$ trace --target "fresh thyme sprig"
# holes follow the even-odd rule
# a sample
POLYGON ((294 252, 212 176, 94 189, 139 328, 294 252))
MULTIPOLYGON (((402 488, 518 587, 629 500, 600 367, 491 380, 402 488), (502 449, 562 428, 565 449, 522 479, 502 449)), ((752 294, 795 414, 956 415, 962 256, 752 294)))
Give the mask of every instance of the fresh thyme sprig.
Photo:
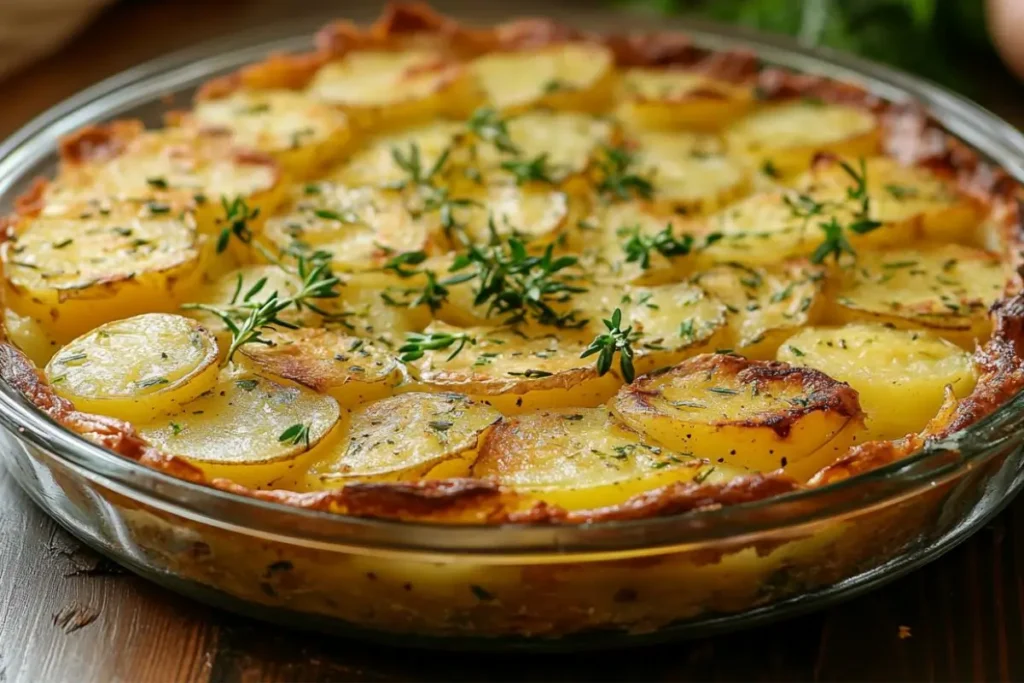
POLYGON ((821 202, 806 194, 787 194, 783 199, 795 218, 803 219, 804 227, 815 217, 824 217, 827 211, 841 209, 849 202, 855 203, 852 221, 843 226, 834 214, 826 221, 819 222, 818 227, 824 232, 824 238, 811 255, 811 261, 816 264, 821 264, 831 255, 837 263, 844 253, 856 257, 856 252, 848 238, 848 233, 865 234, 881 227, 882 223, 870 217, 871 199, 867 189, 867 173, 865 161, 862 157, 859 161, 859 171, 845 161, 839 162, 841 168, 853 181, 853 186, 847 188, 844 200, 840 202, 821 202))
POLYGON ((310 425, 298 423, 292 425, 282 432, 279 438, 279 442, 294 445, 305 444, 307 450, 310 446, 310 425))
POLYGON ((598 354, 597 363, 597 369, 600 376, 605 375, 611 368, 615 354, 619 354, 620 369, 626 382, 631 383, 635 377, 635 370, 633 364, 634 352, 632 346, 638 335, 634 334, 631 326, 622 329, 622 312, 617 307, 610 318, 602 320, 608 332, 598 334, 580 357, 585 358, 594 354, 598 354))
POLYGON ((635 163, 635 155, 625 148, 605 146, 602 157, 597 164, 601 179, 597 187, 599 193, 606 198, 622 200, 626 200, 636 197, 648 199, 652 196, 654 189, 651 180, 635 173, 630 170, 635 163))
POLYGON ((407 333, 405 344, 399 348, 400 358, 403 362, 411 362, 422 358, 428 350, 443 350, 455 346, 455 348, 447 358, 449 361, 455 358, 467 344, 475 344, 476 340, 464 332, 458 333, 435 332, 425 333, 407 333))
POLYGON ((578 260, 575 256, 554 256, 554 245, 549 245, 541 256, 529 254, 522 239, 510 235, 504 240, 493 240, 490 246, 469 245, 468 250, 457 256, 449 271, 456 272, 472 267, 477 284, 474 305, 488 305, 487 315, 510 315, 505 324, 513 324, 530 318, 544 325, 559 327, 581 327, 586 320, 578 320, 576 310, 561 314, 551 304, 566 303, 573 294, 587 291, 573 283, 576 278, 565 270, 577 264, 578 260))
POLYGON ((693 250, 705 249, 721 239, 723 235, 717 232, 708 233, 699 244, 691 234, 685 233, 678 238, 673 235, 672 224, 668 223, 663 230, 653 235, 644 235, 639 225, 621 228, 617 231, 620 236, 630 236, 621 246, 626 255, 626 263, 638 263, 643 270, 647 270, 650 266, 652 252, 656 252, 668 258, 689 255, 693 250))
POLYGON ((420 146, 413 141, 409 146, 408 151, 404 153, 397 146, 391 148, 391 156, 397 166, 410 176, 408 181, 400 181, 395 185, 395 189, 404 189, 410 183, 416 186, 431 185, 437 175, 441 173, 448 160, 452 147, 446 147, 441 153, 429 169, 424 169, 420 146))
POLYGON ((239 274, 233 295, 228 305, 222 306, 199 303, 183 304, 182 310, 202 310, 219 318, 233 335, 224 362, 230 362, 240 347, 254 343, 267 345, 271 342, 263 337, 263 331, 277 327, 297 329, 296 325, 281 319, 280 314, 293 306, 300 311, 307 309, 322 315, 329 315, 313 301, 339 297, 336 288, 341 282, 330 270, 328 262, 314 262, 299 256, 296 273, 302 280, 299 290, 294 296, 282 297, 275 290, 262 300, 256 297, 263 291, 269 280, 265 277, 261 278, 243 293, 243 277, 239 274))
POLYGON ((551 174, 555 171, 548 163, 548 153, 542 153, 532 159, 520 159, 503 161, 500 165, 501 169, 510 173, 515 177, 517 186, 532 182, 542 182, 554 185, 555 181, 551 174))
POLYGON ((397 301, 385 293, 381 295, 386 304, 397 306, 407 306, 413 308, 426 304, 432 311, 437 311, 448 299, 450 292, 449 287, 472 279, 476 276, 470 272, 439 279, 436 272, 430 269, 416 267, 427 259, 426 253, 422 251, 402 253, 389 260, 381 269, 385 271, 390 271, 404 279, 422 276, 426 282, 422 286, 406 288, 402 293, 411 298, 406 301, 397 301))
POLYGON ((499 151, 507 154, 516 155, 520 154, 520 150, 512 142, 507 126, 507 120, 502 118, 497 111, 489 107, 483 107, 475 111, 467 122, 467 126, 472 133, 482 140, 491 144, 499 151))
POLYGON ((248 222, 255 219, 260 215, 260 208, 250 208, 243 196, 239 195, 230 200, 225 196, 221 196, 221 203, 224 213, 223 221, 224 225, 218 237, 216 248, 217 253, 223 253, 227 248, 230 240, 233 235, 245 244, 251 243, 253 235, 248 222))

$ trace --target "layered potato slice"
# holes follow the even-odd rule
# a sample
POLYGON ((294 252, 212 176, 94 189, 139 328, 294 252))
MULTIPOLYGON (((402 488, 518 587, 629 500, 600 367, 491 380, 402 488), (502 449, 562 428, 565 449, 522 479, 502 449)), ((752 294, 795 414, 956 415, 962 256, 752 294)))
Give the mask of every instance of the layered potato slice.
POLYGON ((139 204, 146 216, 178 215, 181 211, 193 211, 201 231, 208 233, 220 232, 227 208, 240 199, 252 215, 252 227, 281 201, 284 192, 279 165, 268 155, 236 146, 232 136, 222 133, 205 133, 185 128, 171 128, 147 131, 127 123, 87 130, 65 143, 63 164, 55 180, 46 187, 42 199, 42 214, 49 216, 79 216, 85 211, 105 214, 115 203, 139 204))
POLYGON ((396 51, 355 51, 322 66, 313 77, 306 90, 310 96, 338 107, 347 114, 357 127, 367 130, 405 126, 426 121, 439 116, 465 117, 482 102, 483 96, 470 70, 441 52, 428 49, 411 49, 396 51))
POLYGON ((573 222, 577 203, 565 192, 544 187, 509 185, 493 185, 486 188, 478 200, 470 194, 472 204, 458 208, 454 212, 456 222, 465 225, 466 234, 473 242, 486 243, 495 238, 517 237, 534 249, 545 246, 560 238, 573 222))
POLYGON ((577 318, 589 322, 581 329, 592 337, 606 331, 602 321, 609 318, 617 308, 622 311, 622 328, 631 327, 635 358, 634 365, 638 374, 677 363, 686 358, 704 352, 728 348, 727 314, 728 310, 724 303, 709 295, 701 288, 687 282, 649 287, 594 284, 585 292, 572 296, 571 305, 578 311, 577 318))
POLYGON ((924 246, 918 248, 859 253, 856 264, 843 269, 836 293, 835 317, 840 322, 875 321, 907 329, 926 328, 968 350, 973 350, 976 342, 987 338, 992 330, 988 311, 992 304, 1003 296, 1010 274, 1008 267, 994 254, 970 247, 956 245, 924 246))
POLYGON ((811 170, 796 179, 794 186, 800 191, 823 201, 839 202, 862 183, 870 200, 869 217, 888 226, 887 232, 900 231, 900 237, 887 236, 886 243, 928 240, 978 245, 977 229, 983 218, 984 207, 981 202, 956 187, 955 182, 923 166, 908 166, 888 157, 876 156, 864 159, 842 159, 833 155, 824 155, 815 160, 811 170))
POLYGON ((141 313, 172 311, 197 287, 209 255, 206 237, 199 234, 190 216, 162 215, 141 219, 130 212, 113 211, 87 218, 24 217, 16 224, 13 238, 0 245, 0 255, 5 287, 5 304, 16 312, 33 320, 58 343, 65 343, 85 332, 109 321, 141 313))
POLYGON ((533 108, 598 112, 612 101, 615 79, 614 56, 607 47, 593 43, 578 42, 558 44, 529 51, 494 52, 478 58, 471 63, 471 68, 485 92, 490 103, 500 110, 517 111, 533 108))
POLYGON ((748 358, 773 359, 780 344, 789 336, 801 328, 818 321, 827 305, 822 291, 825 283, 825 269, 801 259, 766 268, 755 268, 736 263, 726 263, 695 274, 691 280, 727 306, 729 318, 730 348, 748 358))
POLYGON ((172 412, 211 388, 218 379, 218 346, 213 336, 193 320, 172 314, 150 313, 107 323, 76 339, 61 349, 46 366, 47 379, 58 394, 71 401, 78 410, 112 416, 128 421, 147 421, 164 412, 172 412))
POLYGON ((210 478, 226 478, 245 486, 263 488, 294 479, 317 454, 330 446, 330 439, 323 443, 342 416, 338 404, 334 399, 298 385, 256 374, 236 366, 223 369, 213 387, 179 410, 136 425, 140 433, 162 451, 185 458, 198 467, 210 478))
POLYGON ((354 186, 367 185, 382 187, 394 187, 410 180, 409 172, 399 161, 404 158, 417 158, 420 167, 426 172, 435 167, 445 157, 442 171, 447 170, 447 163, 458 140, 465 135, 466 127, 462 122, 440 120, 373 137, 366 141, 338 168, 330 174, 329 180, 354 186))
POLYGON ((437 214, 426 215, 410 212, 403 197, 398 192, 368 187, 352 187, 325 181, 296 186, 293 190, 290 203, 268 219, 258 239, 279 254, 330 252, 332 268, 339 272, 376 270, 397 254, 422 251, 435 254, 442 251, 443 236, 437 214))
POLYGON ((637 175, 652 179, 652 201, 666 210, 682 214, 697 214, 712 211, 746 194, 750 186, 750 170, 734 158, 727 156, 717 138, 686 132, 648 132, 631 134, 630 139, 635 146, 633 153, 633 166, 637 175))
POLYGON ((620 87, 622 99, 618 112, 621 117, 636 126, 652 130, 694 129, 711 131, 720 129, 747 112, 754 103, 751 86, 730 83, 697 72, 671 68, 630 68, 622 74, 620 87))
POLYGON ((677 482, 717 483, 727 481, 743 471, 729 465, 710 463, 689 453, 676 452, 649 441, 616 419, 607 408, 564 408, 535 412, 503 420, 485 439, 472 470, 473 477, 490 478, 522 494, 572 510, 604 507, 621 503, 635 495, 677 482))
POLYGON ((2 336, 11 342, 27 356, 36 366, 41 367, 46 365, 61 345, 45 332, 41 323, 28 316, 20 314, 9 308, 4 308, 0 324, 2 328, 2 336))
POLYGON ((893 439, 921 429, 937 412, 943 401, 945 388, 949 385, 957 397, 965 397, 974 387, 978 375, 970 354, 950 342, 925 331, 896 329, 882 324, 852 324, 837 328, 807 328, 791 337, 779 349, 778 358, 786 363, 814 368, 840 381, 848 382, 858 393, 860 404, 866 414, 868 434, 875 439, 893 439))
POLYGON ((717 354, 694 357, 666 371, 642 377, 619 392, 612 404, 616 417, 654 443, 677 451, 755 471, 772 471, 780 468, 790 475, 804 480, 852 446, 863 429, 863 415, 854 390, 818 371, 771 361, 755 361, 731 355, 717 354))
POLYGON ((765 106, 731 124, 724 133, 728 146, 732 152, 746 158, 754 168, 771 167, 779 176, 788 177, 808 170, 815 155, 821 152, 826 152, 853 157, 875 156, 880 150, 880 125, 876 115, 864 108, 843 104, 827 103, 809 99, 803 99, 765 106))
POLYGON ((474 163, 484 177, 495 182, 522 182, 519 178, 536 176, 525 172, 526 167, 533 166, 542 177, 557 185, 564 186, 578 193, 590 193, 583 183, 583 177, 603 154, 603 149, 620 143, 622 133, 617 123, 606 118, 582 113, 538 110, 527 112, 507 119, 506 124, 509 140, 516 151, 513 155, 488 144, 474 143, 472 153, 474 163))
POLYGON ((352 408, 359 404, 388 397, 406 377, 404 366, 390 348, 378 342, 349 334, 343 329, 305 329, 294 330, 282 329, 265 332, 263 336, 270 343, 266 345, 250 345, 242 347, 240 354, 259 374, 285 378, 334 397, 343 408, 352 408))
POLYGON ((475 458, 479 443, 493 425, 501 420, 501 414, 491 407, 456 393, 405 393, 361 406, 352 413, 346 434, 332 451, 313 465, 306 477, 308 487, 314 490, 336 488, 355 481, 406 481, 466 476, 475 458))
POLYGON ((341 157, 347 150, 352 134, 347 117, 343 112, 304 93, 284 89, 266 90, 241 89, 222 97, 200 99, 189 114, 184 117, 180 125, 208 132, 228 132, 239 145, 267 153, 274 157, 291 177, 302 179, 308 177, 341 157))
POLYGON ((493 406, 506 415, 565 405, 598 406, 613 395, 622 381, 613 371, 600 377, 591 358, 580 358, 593 336, 570 330, 531 330, 527 333, 516 327, 489 327, 459 328, 434 322, 424 332, 438 339, 448 337, 454 342, 442 349, 428 350, 421 358, 411 362, 411 372, 418 381, 409 386, 418 389, 456 391, 493 406), (466 344, 455 353, 464 338, 466 344))
POLYGON ((408 333, 422 330, 431 322, 431 311, 428 305, 415 301, 419 291, 411 288, 413 283, 381 273, 370 272, 351 275, 345 278, 343 286, 339 289, 340 297, 323 302, 332 319, 325 322, 327 327, 376 341, 387 347, 396 349, 401 346, 408 333))

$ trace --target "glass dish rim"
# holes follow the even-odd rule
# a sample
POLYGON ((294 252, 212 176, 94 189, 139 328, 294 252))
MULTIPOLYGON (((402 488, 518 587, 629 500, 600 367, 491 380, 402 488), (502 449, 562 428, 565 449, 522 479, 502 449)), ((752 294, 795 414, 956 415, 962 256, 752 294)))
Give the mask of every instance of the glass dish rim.
MULTIPOLYGON (((941 477, 954 477, 1006 441, 1005 435, 990 443, 984 437, 1004 433, 1024 411, 1024 392, 1018 393, 973 426, 889 465, 822 487, 716 509, 629 521, 610 521, 579 525, 476 525, 431 523, 355 517, 255 499, 182 480, 101 448, 52 420, 5 381, 0 380, 0 423, 18 442, 29 442, 106 487, 214 525, 283 538, 333 544, 349 540, 358 548, 437 554, 512 555, 521 559, 524 553, 573 553, 628 551, 756 539, 758 535, 810 525, 917 494, 941 477), (841 504, 806 511, 807 504, 827 501, 834 496, 841 504), (208 503, 227 508, 230 516, 211 514, 208 503), (870 496, 852 496, 874 484, 881 485, 870 496), (297 529, 281 520, 305 521, 311 528, 297 529), (264 514, 261 529, 253 529, 253 513, 264 514), (940 463, 941 456, 955 451, 957 456, 940 463), (758 514, 777 511, 758 521, 758 514), (743 529, 738 533, 728 532, 734 525, 743 529), (790 505, 797 514, 783 512, 790 505)), ((310 18, 268 30, 250 31, 178 51, 143 63, 82 90, 35 117, 0 144, 0 198, 24 177, 19 170, 25 158, 51 154, 60 136, 89 123, 120 115, 124 108, 151 102, 176 85, 178 90, 277 51, 298 51, 311 47, 310 18)), ((861 83, 870 91, 889 101, 919 100, 945 129, 1000 165, 1019 182, 1024 182, 1024 134, 985 108, 929 82, 882 65, 824 48, 808 48, 789 38, 689 19, 678 26, 698 45, 716 50, 747 49, 764 61, 800 71, 861 83)))

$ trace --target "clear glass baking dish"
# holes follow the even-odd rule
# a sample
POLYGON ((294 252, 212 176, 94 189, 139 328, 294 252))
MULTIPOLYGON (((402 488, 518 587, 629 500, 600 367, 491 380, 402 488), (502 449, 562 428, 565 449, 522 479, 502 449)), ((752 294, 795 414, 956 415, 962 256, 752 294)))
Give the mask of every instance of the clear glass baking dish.
MULTIPOLYGON (((894 464, 830 486, 759 502, 673 517, 584 525, 463 527, 352 518, 257 501, 178 480, 101 449, 56 424, 0 380, 0 457, 34 502, 84 542, 149 579, 196 598, 261 618, 304 628, 383 639, 395 644, 443 647, 567 649, 632 644, 738 628, 810 610, 892 580, 949 550, 1008 503, 1024 481, 1024 393, 963 433, 894 464)), ((300 36, 270 40, 251 36, 148 63, 95 86, 46 112, 0 146, 0 209, 4 214, 35 176, 54 171, 58 138, 90 122, 133 116, 155 125, 168 108, 186 106, 196 85, 275 51, 308 49, 309 31, 300 36)), ((923 101, 940 123, 1020 180, 1024 180, 1024 136, 991 113, 939 88, 885 68, 828 52, 801 48, 787 40, 699 24, 684 27, 699 45, 718 50, 748 49, 772 64, 860 83, 884 99, 923 101)))

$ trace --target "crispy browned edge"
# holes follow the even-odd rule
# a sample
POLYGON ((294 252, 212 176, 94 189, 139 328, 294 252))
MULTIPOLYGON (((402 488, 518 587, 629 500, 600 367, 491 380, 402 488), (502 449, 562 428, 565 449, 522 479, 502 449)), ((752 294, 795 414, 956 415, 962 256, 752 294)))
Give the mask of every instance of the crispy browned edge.
MULTIPOLYGON (((302 88, 321 65, 354 49, 392 49, 418 44, 439 46, 458 58, 504 50, 528 50, 570 40, 595 42, 609 47, 620 66, 644 66, 698 70, 718 79, 752 84, 758 100, 768 101, 807 97, 864 107, 878 115, 883 131, 883 152, 903 163, 926 166, 955 180, 958 188, 992 208, 1008 258, 1015 264, 1024 263, 1020 234, 1020 187, 1005 171, 986 162, 973 150, 943 130, 918 103, 886 103, 857 85, 775 68, 762 68, 755 56, 742 52, 713 53, 694 45, 688 37, 675 31, 600 35, 579 31, 545 18, 520 19, 485 29, 468 28, 420 2, 392 2, 378 21, 364 30, 347 21, 333 22, 316 34, 316 51, 297 55, 280 54, 204 85, 196 98, 222 97, 239 88, 302 88)), ((303 508, 370 517, 478 523, 573 523, 637 519, 711 509, 773 497, 804 488, 779 472, 746 476, 721 484, 677 483, 639 495, 611 508, 569 512, 549 504, 526 500, 492 482, 465 479, 419 482, 356 483, 334 492, 253 491, 223 479, 206 481, 199 470, 181 458, 159 452, 144 441, 129 423, 80 412, 55 394, 26 356, 7 340, 0 326, 0 376, 58 423, 115 453, 186 480, 249 497, 303 508)), ((979 421, 1024 387, 1024 295, 1011 293, 1020 289, 1020 275, 1008 287, 1008 297, 993 308, 995 334, 975 355, 981 378, 972 394, 959 402, 952 398, 922 433, 891 442, 869 442, 857 447, 814 477, 811 486, 827 484, 883 466, 979 421)), ((133 134, 139 123, 130 121, 85 127, 60 143, 62 162, 71 163, 117 155, 124 138, 133 134)), ((18 201, 18 212, 35 213, 46 181, 42 179, 18 201)), ((0 241, 10 235, 14 218, 0 219, 0 241)))
POLYGON ((714 354, 692 357, 673 367, 639 378, 621 392, 617 400, 632 404, 638 411, 656 412, 651 400, 662 393, 651 384, 666 375, 683 377, 701 373, 721 371, 726 377, 735 376, 740 384, 766 390, 779 384, 795 385, 809 399, 802 405, 789 404, 786 409, 764 416, 742 420, 711 420, 710 425, 728 425, 747 428, 770 428, 782 439, 788 436, 794 423, 809 414, 820 411, 834 413, 849 419, 863 419, 863 412, 859 404, 857 392, 848 385, 812 368, 796 367, 777 361, 752 360, 727 354, 714 354))

